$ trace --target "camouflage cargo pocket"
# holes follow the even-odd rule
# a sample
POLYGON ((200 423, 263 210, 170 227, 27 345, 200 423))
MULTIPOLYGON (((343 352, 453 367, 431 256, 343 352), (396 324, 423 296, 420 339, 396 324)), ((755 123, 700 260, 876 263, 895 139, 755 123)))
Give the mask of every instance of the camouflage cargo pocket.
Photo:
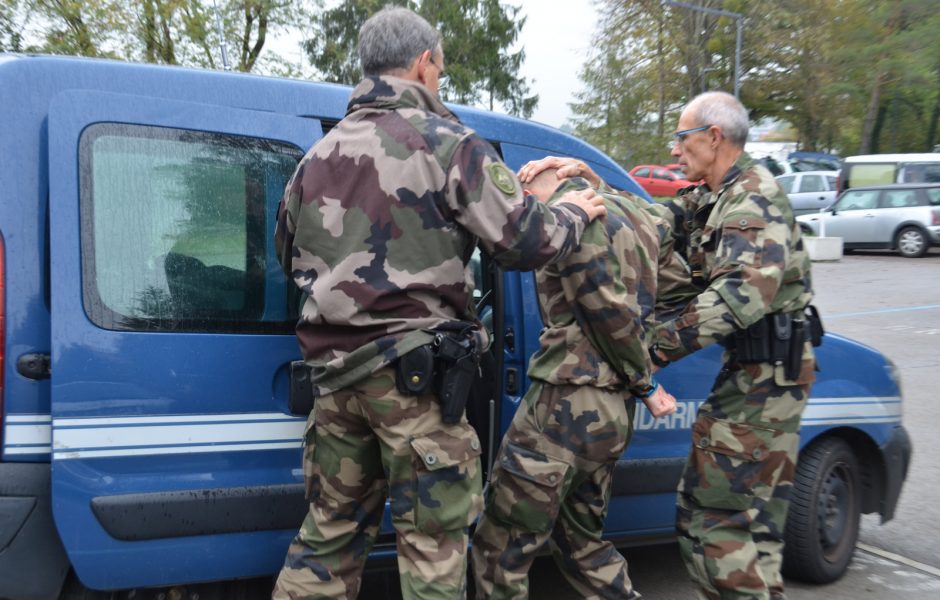
POLYGON ((537 451, 506 442, 503 447, 491 486, 492 491, 491 510, 503 521, 529 532, 548 532, 553 526, 559 510, 561 495, 569 465, 537 451))
POLYGON ((768 442, 775 432, 769 429, 760 428, 747 424, 730 422, 709 417, 702 417, 696 421, 693 427, 690 461, 680 486, 680 491, 693 497, 699 505, 708 508, 742 511, 752 507, 756 493, 763 496, 770 492, 775 482, 761 480, 767 477, 775 478, 769 460, 768 442))
POLYGON ((481 446, 475 430, 466 423, 413 438, 409 441, 413 451, 415 492, 414 507, 414 522, 417 529, 428 534, 463 530, 475 521, 482 507, 482 480, 480 460, 481 446))

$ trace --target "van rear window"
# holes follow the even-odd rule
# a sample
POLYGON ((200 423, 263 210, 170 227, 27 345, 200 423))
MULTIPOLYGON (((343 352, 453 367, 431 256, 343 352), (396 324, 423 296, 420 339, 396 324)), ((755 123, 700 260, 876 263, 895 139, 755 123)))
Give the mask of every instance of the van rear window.
POLYGON ((303 152, 299 148, 282 142, 206 132, 120 124, 96 124, 84 130, 80 143, 83 287, 86 313, 93 322, 107 329, 210 332, 292 332, 299 302, 288 298, 288 284, 276 260, 271 240, 277 203, 303 152))
POLYGON ((886 163, 881 164, 855 164, 847 166, 848 172, 848 185, 854 187, 889 184, 895 182, 895 175, 896 163, 886 163))

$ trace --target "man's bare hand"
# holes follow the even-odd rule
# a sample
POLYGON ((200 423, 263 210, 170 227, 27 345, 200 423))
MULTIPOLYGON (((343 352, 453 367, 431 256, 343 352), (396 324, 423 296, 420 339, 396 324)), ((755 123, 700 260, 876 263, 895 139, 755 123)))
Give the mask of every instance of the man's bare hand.
POLYGON ((519 170, 518 177, 523 184, 528 183, 543 170, 553 168, 558 170, 556 175, 559 180, 572 177, 581 177, 585 179, 594 187, 598 187, 601 182, 600 177, 584 162, 573 158, 548 156, 542 159, 528 162, 519 170))
POLYGON ((676 411, 676 399, 670 394, 660 385, 652 395, 642 400, 652 415, 657 418, 671 414, 676 411))
POLYGON ((603 197, 596 194, 595 190, 591 189, 573 190, 566 193, 559 199, 559 202, 574 204, 584 211, 588 217, 588 221, 592 221, 597 218, 605 216, 607 212, 603 197))

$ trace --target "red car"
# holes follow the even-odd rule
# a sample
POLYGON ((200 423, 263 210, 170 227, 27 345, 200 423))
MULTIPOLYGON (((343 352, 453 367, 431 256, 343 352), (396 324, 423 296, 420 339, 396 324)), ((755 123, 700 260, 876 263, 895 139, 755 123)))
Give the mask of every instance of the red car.
POLYGON ((675 196, 679 189, 692 185, 692 182, 680 177, 668 167, 659 165, 638 165, 629 171, 630 175, 635 179, 637 183, 652 196, 669 197, 675 196))

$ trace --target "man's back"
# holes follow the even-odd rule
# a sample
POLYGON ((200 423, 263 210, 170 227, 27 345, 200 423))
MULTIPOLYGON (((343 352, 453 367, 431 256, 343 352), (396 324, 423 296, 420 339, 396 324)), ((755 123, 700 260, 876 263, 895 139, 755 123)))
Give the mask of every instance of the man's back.
MULTIPOLYGON (((564 260, 539 270, 536 276, 540 303, 546 328, 540 338, 540 349, 530 361, 529 376, 550 383, 564 383, 611 387, 643 388, 650 382, 645 374, 647 361, 646 330, 652 321, 657 291, 657 275, 659 267, 660 237, 655 217, 619 194, 603 194, 608 215, 587 227, 578 248, 564 260)), ((551 202, 566 190, 587 184, 574 180, 560 187, 551 202)))

